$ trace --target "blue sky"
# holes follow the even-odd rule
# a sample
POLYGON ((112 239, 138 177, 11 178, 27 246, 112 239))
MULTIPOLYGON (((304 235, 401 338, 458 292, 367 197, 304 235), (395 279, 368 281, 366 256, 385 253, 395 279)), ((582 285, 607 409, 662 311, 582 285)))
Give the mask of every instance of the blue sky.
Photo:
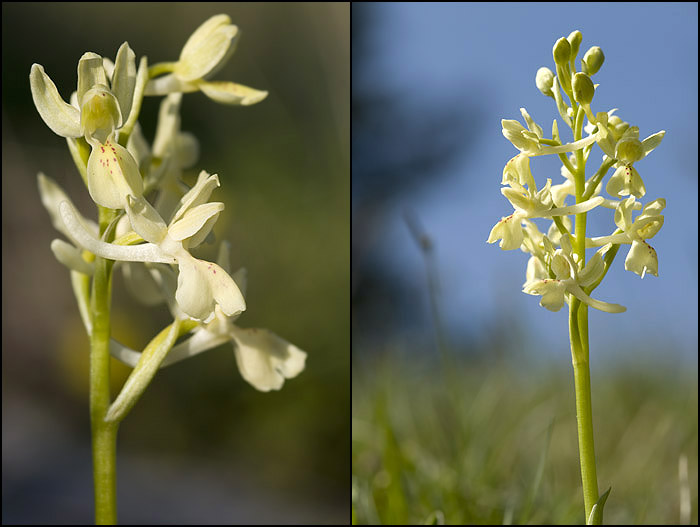
MULTIPOLYGON (((605 64, 593 80, 600 85, 593 102, 594 112, 618 108, 621 118, 639 127, 641 139, 663 129, 667 132, 661 146, 636 165, 648 189, 643 204, 659 197, 666 198, 665 225, 651 242, 659 256, 659 277, 641 278, 623 268, 627 248, 622 248, 611 271, 593 296, 602 300, 626 305, 627 313, 615 315, 590 310, 591 349, 615 342, 619 349, 646 342, 664 352, 697 362, 698 220, 697 117, 698 12, 697 3, 560 3, 410 4, 392 3, 379 6, 380 15, 372 37, 374 78, 391 87, 415 86, 415 99, 429 101, 444 97, 457 104, 477 104, 482 112, 473 125, 478 132, 467 154, 456 159, 438 185, 397 205, 382 257, 390 260, 397 273, 416 280, 424 280, 423 262, 403 223, 402 208, 413 208, 437 246, 444 312, 452 328, 461 325, 475 330, 498 319, 505 308, 542 340, 545 349, 568 347, 566 309, 554 314, 538 306, 538 298, 521 293, 528 256, 519 251, 503 251, 485 242, 492 225, 513 209, 500 192, 503 165, 518 151, 501 135, 501 118, 520 119, 519 107, 525 107, 547 134, 555 117, 559 120, 560 131, 569 130, 561 121, 551 98, 544 97, 535 87, 534 78, 539 66, 553 67, 551 49, 554 41, 576 29, 584 34, 579 59, 590 46, 599 45, 605 53, 605 64)), ((549 176, 555 184, 562 181, 557 157, 533 159, 533 172, 540 187, 549 176)), ((589 215, 588 235, 607 235, 613 230, 612 211, 589 215)), ((588 167, 597 168, 602 153, 595 146, 588 167)))

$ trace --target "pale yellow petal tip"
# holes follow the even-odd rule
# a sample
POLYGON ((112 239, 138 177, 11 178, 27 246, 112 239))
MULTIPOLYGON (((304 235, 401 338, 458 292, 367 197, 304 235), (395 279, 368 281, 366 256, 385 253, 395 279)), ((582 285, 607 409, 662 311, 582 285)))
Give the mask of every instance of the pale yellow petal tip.
POLYGON ((249 106, 260 102, 265 99, 268 95, 268 91, 257 91, 257 92, 246 97, 239 103, 243 106, 249 106))

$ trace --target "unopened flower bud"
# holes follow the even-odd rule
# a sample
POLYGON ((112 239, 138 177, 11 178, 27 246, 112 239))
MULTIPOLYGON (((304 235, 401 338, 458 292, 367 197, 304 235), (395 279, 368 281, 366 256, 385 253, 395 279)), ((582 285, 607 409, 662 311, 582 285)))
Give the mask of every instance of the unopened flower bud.
POLYGON ((542 67, 538 69, 535 80, 537 88, 545 95, 550 97, 554 97, 552 90, 554 79, 554 74, 548 67, 542 67))
POLYGON ((578 54, 579 49, 582 39, 582 33, 578 30, 574 30, 576 31, 571 32, 567 38, 571 48, 570 57, 573 58, 578 54))
POLYGON ((571 46, 569 42, 566 38, 562 37, 554 44, 553 50, 553 57, 556 64, 561 66, 567 63, 571 55, 571 46))
POLYGON ((598 72, 602 65, 605 57, 601 48, 597 46, 593 46, 587 51, 582 60, 582 65, 585 72, 589 75, 593 75, 598 72))
POLYGON ((592 81, 588 75, 579 72, 574 75, 572 85, 574 98, 578 103, 588 104, 592 101, 595 91, 592 81))

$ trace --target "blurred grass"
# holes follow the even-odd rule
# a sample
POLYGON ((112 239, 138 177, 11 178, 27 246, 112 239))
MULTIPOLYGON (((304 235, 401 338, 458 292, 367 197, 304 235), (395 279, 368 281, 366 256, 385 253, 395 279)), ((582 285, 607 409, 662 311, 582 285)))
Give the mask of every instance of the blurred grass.
MULTIPOLYGON (((565 369, 523 371, 498 361, 480 362, 459 361, 452 371, 459 380, 456 386, 450 383, 441 369, 413 356, 410 361, 386 354, 368 364, 358 364, 353 367, 352 500, 353 524, 560 524, 583 523, 583 514, 572 371, 565 369)), ((697 371, 680 373, 669 368, 630 367, 592 372, 594 422, 600 494, 612 485, 603 520, 609 524, 680 524, 679 458, 687 455, 689 470, 690 524, 697 524, 697 418, 698 414, 697 371)))

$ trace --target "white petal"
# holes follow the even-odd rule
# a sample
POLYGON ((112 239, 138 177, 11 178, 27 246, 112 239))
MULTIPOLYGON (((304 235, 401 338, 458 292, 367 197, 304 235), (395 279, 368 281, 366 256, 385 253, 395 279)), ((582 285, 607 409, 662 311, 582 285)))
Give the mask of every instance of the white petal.
POLYGON ((83 223, 79 214, 68 200, 59 204, 59 212, 67 230, 78 245, 101 257, 117 261, 151 262, 176 264, 176 259, 163 253, 157 245, 149 243, 139 245, 125 246, 107 243, 97 239, 91 234, 83 223))
POLYGON ((199 175, 196 183, 180 200, 180 205, 170 221, 170 225, 178 220, 190 209, 207 202, 214 189, 220 186, 219 180, 217 174, 209 175, 206 171, 202 170, 199 175))
POLYGON ((165 367, 203 352, 217 347, 231 340, 231 337, 227 334, 223 334, 211 332, 202 327, 196 330, 192 337, 177 345, 169 352, 166 358, 160 366, 165 367))
POLYGON ((157 127, 155 137, 153 144, 153 155, 159 157, 163 157, 173 149, 175 139, 180 130, 180 113, 179 111, 182 98, 182 93, 172 93, 162 100, 159 111, 157 127))
POLYGON ((112 91, 118 100, 122 116, 125 122, 128 118, 131 110, 136 82, 136 72, 135 55, 126 41, 119 48, 116 58, 112 81, 112 91))
POLYGON ((76 138, 81 136, 80 123, 80 112, 61 98, 55 85, 44 71, 43 66, 33 63, 30 74, 30 84, 33 100, 40 115, 49 128, 59 136, 76 138))
POLYGON ((86 52, 80 58, 78 66, 78 80, 77 99, 80 106, 82 105, 84 95, 91 89, 97 85, 108 86, 106 72, 104 66, 102 57, 92 52, 86 52))
MULTIPOLYGON (((71 201, 67 194, 63 190, 54 180, 46 176, 42 173, 38 173, 38 183, 41 200, 48 212, 53 226, 60 232, 73 241, 73 239, 66 228, 59 211, 59 206, 62 201, 71 201)), ((97 226, 92 222, 81 217, 84 223, 87 223, 88 229, 97 235, 98 230, 97 226)))
POLYGON ((147 200, 142 197, 136 198, 129 196, 126 205, 126 210, 133 229, 138 234, 146 241, 156 244, 160 244, 167 234, 167 228, 164 221, 158 213, 150 204, 147 200))
POLYGON ((178 220, 168 227, 168 234, 175 240, 180 241, 187 240, 187 247, 195 247, 204 240, 211 230, 218 217, 219 213, 224 209, 224 204, 220 202, 213 202, 200 205, 189 210, 178 220))
POLYGON ((306 353, 266 329, 242 329, 233 326, 231 334, 236 343, 234 350, 239 370, 243 378, 257 389, 261 391, 279 390, 283 386, 285 378, 292 378, 299 374, 305 368, 306 353))
POLYGON ((577 284, 573 283, 568 285, 567 290, 583 302, 592 307, 601 311, 612 313, 621 313, 626 311, 626 307, 618 304, 608 303, 594 299, 588 296, 577 284))
POLYGON ((58 261, 70 269, 77 272, 88 275, 92 275, 94 272, 94 263, 86 262, 82 257, 82 251, 60 239, 54 239, 51 244, 51 249, 58 261))
POLYGON ((173 74, 169 74, 150 80, 149 80, 145 88, 144 95, 150 96, 165 95, 172 93, 184 93, 195 92, 199 90, 198 86, 194 83, 186 82, 179 79, 173 74))
POLYGON ((183 48, 174 72, 181 80, 190 81, 202 78, 213 70, 229 57, 234 46, 238 31, 236 25, 230 25, 230 18, 226 15, 216 15, 203 23, 190 37, 183 48))
POLYGON ((267 98, 268 92, 263 90, 258 90, 250 87, 235 83, 226 81, 214 81, 208 82, 204 82, 197 83, 201 91, 210 98, 215 101, 223 104, 247 106, 255 104, 267 98))

